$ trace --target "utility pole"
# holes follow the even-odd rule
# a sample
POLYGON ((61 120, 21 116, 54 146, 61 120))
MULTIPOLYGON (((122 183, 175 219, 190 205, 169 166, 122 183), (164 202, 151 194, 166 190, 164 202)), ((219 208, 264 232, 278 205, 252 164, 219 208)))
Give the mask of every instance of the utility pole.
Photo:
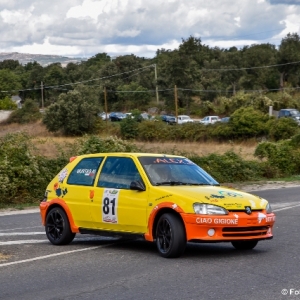
POLYGON ((158 90, 157 75, 157 66, 158 65, 154 64, 155 70, 155 76, 156 90, 156 95, 157 105, 159 102, 159 97, 158 90))
POLYGON ((104 94, 105 108, 106 117, 105 121, 106 119, 106 124, 108 124, 107 121, 108 123, 108 118, 107 103, 107 93, 106 86, 104 86, 104 94))
POLYGON ((175 110, 176 122, 178 125, 178 100, 177 91, 177 87, 176 84, 174 88, 175 102, 175 110))
POLYGON ((43 83, 41 80, 41 92, 42 106, 42 110, 44 110, 44 101, 43 88, 43 83))

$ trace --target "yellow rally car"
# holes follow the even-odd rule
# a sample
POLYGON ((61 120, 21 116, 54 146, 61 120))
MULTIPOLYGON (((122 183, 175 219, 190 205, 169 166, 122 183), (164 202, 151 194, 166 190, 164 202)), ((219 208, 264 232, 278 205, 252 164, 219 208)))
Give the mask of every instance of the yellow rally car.
POLYGON ((43 224, 49 241, 55 245, 69 244, 74 238, 76 233, 81 233, 120 236, 129 234, 142 236, 148 241, 156 241, 158 251, 164 257, 179 257, 183 252, 187 242, 231 242, 236 249, 253 249, 260 240, 271 239, 275 216, 268 201, 257 196, 229 188, 221 186, 207 173, 197 165, 185 157, 169 155, 138 153, 102 153, 72 157, 69 163, 50 183, 47 188, 44 199, 40 204, 40 210, 43 224))

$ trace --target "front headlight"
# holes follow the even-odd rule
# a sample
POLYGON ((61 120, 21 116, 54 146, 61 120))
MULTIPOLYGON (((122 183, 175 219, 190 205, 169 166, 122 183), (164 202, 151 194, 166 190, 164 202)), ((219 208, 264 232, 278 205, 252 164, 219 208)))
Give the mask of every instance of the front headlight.
POLYGON ((227 215, 228 213, 228 211, 222 207, 210 204, 194 203, 193 206, 194 210, 196 214, 213 215, 227 215))
POLYGON ((272 209, 270 204, 268 203, 265 209, 266 209, 266 212, 267 214, 272 213, 272 209))

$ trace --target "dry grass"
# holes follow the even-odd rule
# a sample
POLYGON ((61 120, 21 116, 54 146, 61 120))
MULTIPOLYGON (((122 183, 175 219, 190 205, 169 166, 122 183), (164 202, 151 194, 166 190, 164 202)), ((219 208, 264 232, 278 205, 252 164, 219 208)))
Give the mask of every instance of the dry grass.
POLYGON ((36 123, 31 123, 22 125, 18 124, 15 123, 11 124, 0 123, 0 137, 5 135, 9 133, 25 132, 32 136, 37 137, 50 137, 54 136, 53 134, 49 133, 43 124, 40 121, 36 123))
MULTIPOLYGON (((169 153, 167 152, 188 153, 192 153, 201 156, 205 156, 212 153, 223 154, 229 150, 233 151, 245 159, 255 159, 253 155, 257 144, 255 141, 240 142, 242 143, 234 142, 221 143, 213 142, 161 142, 163 143, 155 142, 134 142, 138 147, 142 147, 143 151, 148 152, 169 153)), ((41 154, 47 157, 55 157, 58 153, 59 150, 57 146, 58 145, 63 148, 68 143, 73 143, 77 138, 69 138, 49 133, 45 127, 41 122, 23 125, 13 124, 8 125, 0 124, 0 137, 8 133, 25 132, 34 137, 35 144, 41 154)))
POLYGON ((230 142, 226 143, 208 142, 166 142, 162 143, 154 142, 148 143, 136 142, 135 144, 150 152, 156 152, 161 153, 168 152, 172 151, 196 154, 200 156, 206 156, 213 153, 219 154, 223 154, 228 151, 232 151, 236 153, 245 159, 255 159, 253 155, 256 147, 258 143, 251 141, 247 142, 236 143, 230 142))
POLYGON ((11 257, 12 256, 8 255, 2 254, 0 251, 0 262, 3 261, 5 261, 11 257))

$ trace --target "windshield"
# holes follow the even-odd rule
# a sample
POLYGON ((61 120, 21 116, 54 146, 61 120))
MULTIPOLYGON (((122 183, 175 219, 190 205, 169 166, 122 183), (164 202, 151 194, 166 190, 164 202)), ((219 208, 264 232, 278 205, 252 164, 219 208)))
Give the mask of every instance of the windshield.
POLYGON ((217 181, 210 176, 210 175, 197 165, 188 159, 180 157, 169 157, 140 157, 139 160, 143 167, 150 181, 154 185, 219 185, 217 181))
POLYGON ((292 114, 290 115, 298 115, 299 113, 299 111, 297 110, 293 110, 289 112, 292 114))

